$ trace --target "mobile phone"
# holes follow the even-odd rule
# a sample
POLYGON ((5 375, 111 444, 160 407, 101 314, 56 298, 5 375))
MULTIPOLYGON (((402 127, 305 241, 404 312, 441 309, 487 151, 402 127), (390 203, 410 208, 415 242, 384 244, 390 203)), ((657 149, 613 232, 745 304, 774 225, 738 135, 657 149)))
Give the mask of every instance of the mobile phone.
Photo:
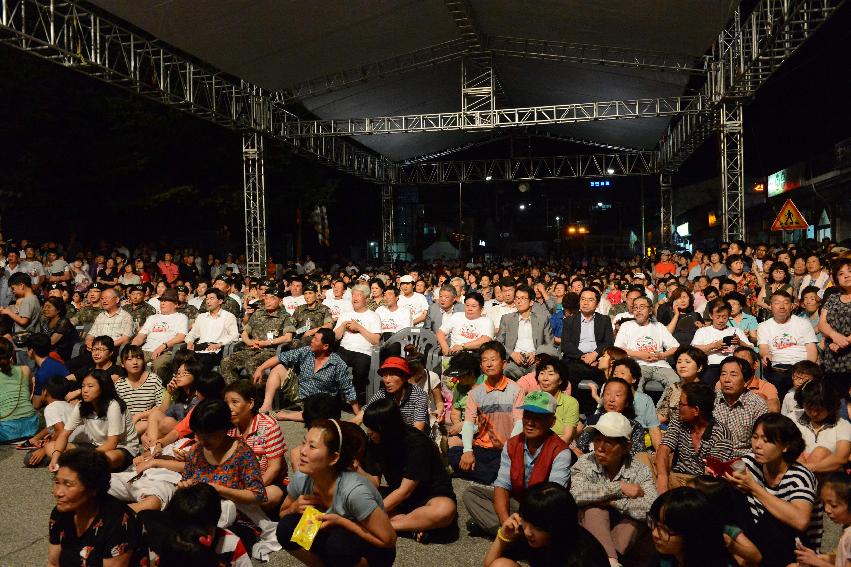
POLYGON ((730 336, 726 336, 722 339, 725 345, 731 345, 734 337, 734 335, 728 335, 730 336))

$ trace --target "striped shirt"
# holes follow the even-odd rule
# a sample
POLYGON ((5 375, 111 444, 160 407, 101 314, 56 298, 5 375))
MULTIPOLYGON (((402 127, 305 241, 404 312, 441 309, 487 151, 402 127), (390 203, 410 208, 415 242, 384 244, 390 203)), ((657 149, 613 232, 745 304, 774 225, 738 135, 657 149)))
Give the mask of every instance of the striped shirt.
POLYGON ((465 422, 469 422, 478 426, 478 432, 474 440, 474 445, 483 448, 490 448, 501 449, 511 436, 514 423, 522 418, 522 406, 524 395, 522 391, 514 382, 503 376, 495 386, 491 386, 487 380, 471 389, 467 397, 467 403, 465 415, 465 422))
POLYGON ((712 456, 724 462, 732 459, 733 451, 731 434, 727 427, 713 420, 707 424, 696 451, 691 436, 691 428, 685 423, 675 420, 668 428, 662 441, 663 444, 670 448, 673 455, 672 472, 694 475, 704 475, 707 457, 712 456))
MULTIPOLYGON (((231 437, 240 438, 251 448, 258 463, 262 474, 266 473, 270 459, 282 458, 286 451, 286 447, 281 429, 277 421, 268 415, 256 413, 247 431, 244 435, 240 433, 238 428, 232 428, 228 433, 231 437)), ((282 477, 286 472, 287 468, 285 464, 282 468, 282 477)))
MULTIPOLYGON (((405 422, 412 426, 416 423, 428 423, 428 396, 424 390, 415 384, 408 384, 399 406, 400 411, 405 422)), ((377 400, 387 398, 386 391, 382 386, 374 395, 364 407, 368 407, 377 400)))
MULTIPOLYGON (((813 473, 803 466, 796 463, 792 464, 776 486, 768 486, 764 478, 762 468, 750 453, 741 458, 748 470, 760 485, 764 487, 769 494, 787 502, 792 502, 796 500, 803 500, 813 505, 811 516, 804 543, 808 547, 818 550, 821 542, 823 523, 823 508, 821 501, 817 499, 818 492, 816 479, 813 473)), ((755 524, 763 514, 768 513, 763 504, 754 495, 748 495, 747 499, 751 516, 755 524)))
POLYGON ((280 362, 287 367, 296 369, 299 379, 299 390, 298 397, 302 400, 312 395, 319 394, 326 394, 337 397, 342 393, 347 402, 354 402, 357 398, 346 363, 336 353, 332 353, 324 365, 314 372, 315 362, 315 356, 308 345, 300 348, 280 353, 278 357, 280 362))
POLYGON ((142 382, 135 386, 130 383, 126 377, 120 378, 115 384, 116 391, 121 398, 125 403, 129 412, 133 415, 144 412, 158 405, 162 400, 164 390, 161 379, 154 372, 146 372, 146 376, 142 382))
POLYGON ((757 418, 768 412, 766 401, 760 396, 746 389, 732 405, 728 404, 722 392, 717 392, 713 413, 715 420, 727 427, 731 435, 733 446, 733 457, 740 457, 750 452, 751 448, 751 440, 754 424, 757 418))

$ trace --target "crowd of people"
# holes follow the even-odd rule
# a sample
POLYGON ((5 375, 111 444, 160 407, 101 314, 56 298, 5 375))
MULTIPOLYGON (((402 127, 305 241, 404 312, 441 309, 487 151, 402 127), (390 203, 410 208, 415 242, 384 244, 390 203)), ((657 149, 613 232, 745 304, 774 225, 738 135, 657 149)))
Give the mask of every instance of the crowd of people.
POLYGON ((0 248, 0 442, 17 444, 26 467, 50 467, 56 504, 49 521, 48 565, 248 565, 282 549, 307 565, 393 565, 398 537, 457 546, 460 530, 492 540, 483 565, 584 566, 851 566, 851 421, 851 253, 829 241, 771 245, 732 241, 712 250, 660 251, 657 256, 610 259, 525 258, 358 266, 351 262, 273 264, 259 277, 246 275, 243 258, 117 246, 93 252, 20 241, 0 248), (844 529, 837 546, 824 549, 825 515, 844 529), (281 420, 304 422, 304 438, 283 438, 281 420), (459 527, 459 507, 471 520, 459 527))

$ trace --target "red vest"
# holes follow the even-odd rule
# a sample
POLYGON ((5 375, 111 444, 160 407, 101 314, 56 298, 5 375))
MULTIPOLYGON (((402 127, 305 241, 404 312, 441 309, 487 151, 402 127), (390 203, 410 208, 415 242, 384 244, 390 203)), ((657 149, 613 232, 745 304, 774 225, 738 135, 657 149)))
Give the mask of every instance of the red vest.
POLYGON ((525 470, 525 461, 524 457, 525 445, 525 436, 521 433, 509 439, 508 444, 508 454, 511 462, 510 477, 512 488, 509 494, 518 501, 522 501, 527 488, 548 480, 554 459, 563 451, 568 449, 568 445, 551 430, 550 434, 544 442, 539 454, 533 465, 533 469, 529 479, 528 487, 524 486, 525 470))

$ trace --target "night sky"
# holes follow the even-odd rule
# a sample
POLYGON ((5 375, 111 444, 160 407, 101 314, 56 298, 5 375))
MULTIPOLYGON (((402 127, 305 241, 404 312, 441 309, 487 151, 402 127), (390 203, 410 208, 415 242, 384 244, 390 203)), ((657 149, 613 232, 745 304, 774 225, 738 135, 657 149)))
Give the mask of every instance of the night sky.
MULTIPOLYGON (((4 149, 0 154, 0 208, 4 237, 61 238, 75 231, 84 242, 95 243, 102 237, 130 242, 163 241, 189 245, 202 242, 221 251, 242 250, 242 175, 240 135, 3 46, 0 51, 0 106, 6 110, 0 128, 4 149)), ((849 47, 844 31, 851 28, 851 6, 846 5, 765 85, 745 111, 746 176, 765 176, 795 162, 829 150, 834 143, 851 135, 849 47)), ((267 146, 267 200, 271 253, 282 253, 285 233, 292 233, 296 203, 312 208, 312 194, 333 194, 329 210, 333 246, 346 255, 350 243, 380 239, 380 188, 289 154, 282 146, 267 146)), ((516 183, 469 184, 464 187, 465 215, 477 217, 479 226, 495 216, 494 194, 505 207, 498 217, 514 211, 520 221, 519 203, 533 203, 519 224, 522 238, 540 239, 547 216, 553 225, 555 215, 590 221, 599 233, 638 228, 637 201, 640 179, 621 178, 605 193, 589 188, 587 180, 533 182, 530 193, 519 194, 516 183), (589 208, 599 200, 613 204, 610 212, 591 215, 589 208)), ((455 228, 458 216, 457 186, 425 187, 420 193, 428 224, 455 228)), ((710 139, 674 179, 678 186, 718 176, 718 143, 710 139)), ((568 155, 582 152, 582 148, 531 138, 532 155, 568 155)), ((503 157, 509 152, 505 141, 458 154, 466 158, 503 157)), ((647 178, 648 207, 656 207, 657 179, 647 178)))

